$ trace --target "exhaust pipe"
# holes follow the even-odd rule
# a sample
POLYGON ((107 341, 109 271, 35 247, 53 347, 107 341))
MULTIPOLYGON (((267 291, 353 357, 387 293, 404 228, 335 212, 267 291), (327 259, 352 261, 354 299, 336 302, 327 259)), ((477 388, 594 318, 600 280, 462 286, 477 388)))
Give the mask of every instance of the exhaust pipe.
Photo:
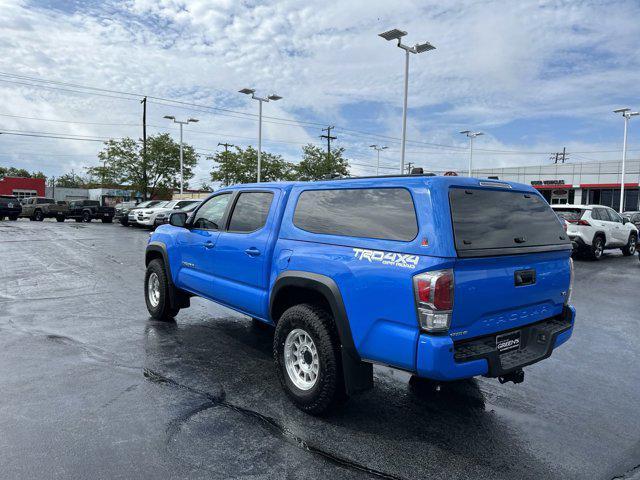
POLYGON ((524 370, 520 369, 503 376, 498 377, 499 382, 502 384, 509 382, 513 382, 514 384, 518 384, 524 382, 524 370))

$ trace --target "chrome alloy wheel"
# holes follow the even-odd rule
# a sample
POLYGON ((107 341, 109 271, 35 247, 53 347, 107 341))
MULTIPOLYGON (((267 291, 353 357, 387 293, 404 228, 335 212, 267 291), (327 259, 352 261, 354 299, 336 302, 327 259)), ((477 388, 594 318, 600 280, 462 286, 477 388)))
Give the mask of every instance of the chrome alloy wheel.
POLYGON ((630 255, 634 255, 636 250, 636 238, 633 236, 632 235, 628 249, 630 253, 630 255))
POLYGON ((149 275, 147 286, 147 293, 149 302, 153 308, 158 306, 160 299, 160 284, 159 279, 157 273, 154 272, 149 275))
POLYGON ((316 383, 319 373, 319 359, 316 346, 310 335, 302 329, 296 328, 291 331, 287 336, 284 346, 284 358, 286 370, 290 379, 298 389, 306 391, 311 389, 316 383))
POLYGON ((594 255, 596 258, 600 258, 602 256, 604 249, 603 243, 601 239, 597 239, 594 251, 594 255))

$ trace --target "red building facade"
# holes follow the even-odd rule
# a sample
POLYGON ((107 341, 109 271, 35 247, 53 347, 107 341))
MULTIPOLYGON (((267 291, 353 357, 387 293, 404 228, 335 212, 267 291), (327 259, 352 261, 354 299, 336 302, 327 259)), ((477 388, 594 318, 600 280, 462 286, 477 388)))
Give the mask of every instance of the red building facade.
POLYGON ((45 196, 45 180, 40 178, 9 177, 0 178, 0 194, 9 195, 14 195, 19 198, 23 198, 33 196, 45 196))

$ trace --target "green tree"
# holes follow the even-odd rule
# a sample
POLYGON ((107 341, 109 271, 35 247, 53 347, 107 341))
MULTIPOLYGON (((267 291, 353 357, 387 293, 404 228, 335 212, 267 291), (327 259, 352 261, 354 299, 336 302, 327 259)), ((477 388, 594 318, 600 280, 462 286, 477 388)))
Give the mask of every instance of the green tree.
POLYGON ((327 178, 334 175, 345 176, 349 175, 349 161, 343 157, 344 148, 333 149, 329 155, 319 147, 312 144, 308 144, 303 147, 303 154, 302 159, 299 164, 295 167, 295 175, 298 180, 307 181, 319 180, 327 178))
MULTIPOLYGON (((219 152, 211 158, 215 163, 211 175, 212 182, 220 182, 224 186, 242 183, 252 183, 257 181, 257 150, 250 146, 245 149, 239 147, 235 147, 235 151, 229 151, 219 152)), ((292 163, 287 162, 279 155, 262 152, 261 159, 261 180, 266 182, 273 181, 291 180, 294 175, 294 167, 292 163)))
MULTIPOLYGON (((110 140, 105 142, 105 146, 98 156, 103 166, 88 168, 88 173, 100 181, 103 177, 111 183, 130 185, 141 192, 145 198, 152 197, 158 193, 172 190, 179 187, 180 169, 179 144, 172 139, 168 133, 147 137, 147 160, 143 162, 142 143, 129 137, 118 140, 110 140)), ((189 179, 193 177, 193 169, 197 164, 198 156, 193 147, 189 145, 183 145, 183 165, 185 188, 189 179)))
POLYGON ((85 188, 87 183, 85 179, 78 175, 71 173, 67 173, 55 178, 55 187, 72 188, 85 188))
POLYGON ((41 178, 46 180, 46 177, 42 171, 34 172, 30 172, 25 169, 14 167, 0 167, 0 177, 6 177, 4 176, 14 177, 37 178, 41 178))

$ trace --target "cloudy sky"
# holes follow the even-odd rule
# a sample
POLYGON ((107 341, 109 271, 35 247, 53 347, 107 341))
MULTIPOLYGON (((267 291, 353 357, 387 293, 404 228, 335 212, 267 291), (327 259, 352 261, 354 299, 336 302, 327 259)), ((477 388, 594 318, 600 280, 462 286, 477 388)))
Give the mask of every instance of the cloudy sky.
MULTIPOLYGON (((211 161, 206 159, 222 141, 240 145, 257 144, 257 103, 236 92, 243 87, 255 87, 259 94, 277 93, 285 98, 265 106, 264 149, 297 161, 303 143, 320 143, 322 125, 335 125, 336 145, 344 147, 356 174, 374 174, 375 158, 369 144, 388 145, 380 160, 390 174, 399 163, 404 52, 376 35, 395 26, 408 31, 406 43, 430 41, 437 50, 411 57, 407 159, 431 170, 463 169, 467 161, 466 139, 457 132, 468 129, 486 132, 476 143, 475 162, 478 167, 543 164, 551 153, 567 147, 573 161, 619 158, 623 122, 610 111, 621 106, 640 107, 640 3, 603 1, 459 1, 415 2, 363 0, 313 2, 208 0, 50 1, 0 0, 0 132, 0 163, 56 175, 96 164, 101 138, 141 135, 141 95, 149 95, 148 133, 179 131, 162 116, 197 117, 201 122, 187 127, 184 138, 203 154, 193 185, 207 179, 211 161), (76 139, 28 136, 45 134, 76 139)), ((630 129, 631 158, 640 157, 640 119, 630 129)))

